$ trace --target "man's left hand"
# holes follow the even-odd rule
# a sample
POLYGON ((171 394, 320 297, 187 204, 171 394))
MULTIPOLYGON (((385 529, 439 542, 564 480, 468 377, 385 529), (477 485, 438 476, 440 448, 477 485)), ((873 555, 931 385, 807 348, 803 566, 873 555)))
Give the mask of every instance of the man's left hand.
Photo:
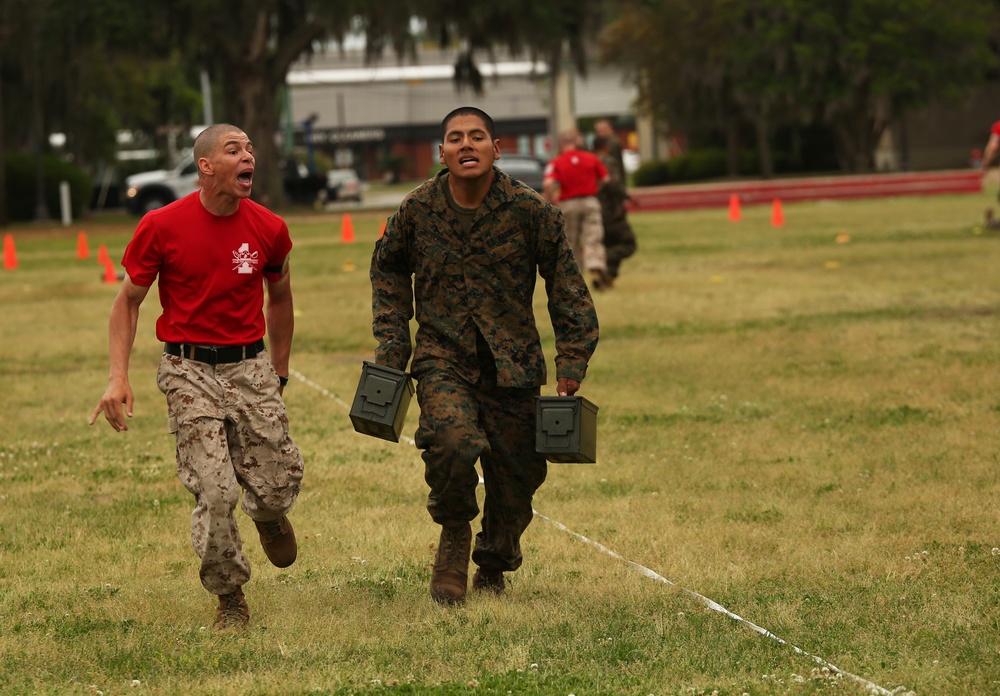
POLYGON ((578 391, 581 383, 576 380, 564 377, 559 377, 557 381, 557 394, 560 396, 572 396, 578 391))

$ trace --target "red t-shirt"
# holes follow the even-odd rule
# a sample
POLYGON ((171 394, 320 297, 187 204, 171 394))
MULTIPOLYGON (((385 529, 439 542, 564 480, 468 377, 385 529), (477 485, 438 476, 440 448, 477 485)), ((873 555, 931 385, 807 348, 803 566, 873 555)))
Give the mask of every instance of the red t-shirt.
POLYGON ((563 153, 551 160, 547 165, 544 174, 545 178, 552 178, 559 183, 560 192, 559 197, 564 200, 583 196, 596 196, 599 188, 599 182, 608 175, 608 170, 598 157, 589 151, 575 149, 563 153))
POLYGON ((165 207, 148 213, 142 219, 124 253, 122 263, 133 283, 148 288, 157 277, 160 301, 163 311, 156 323, 156 335, 160 341, 211 345, 245 345, 261 339, 265 332, 263 279, 279 280, 281 266, 292 246, 286 224, 280 217, 249 199, 242 200, 235 214, 222 217, 213 215, 203 207, 197 191, 165 207))
POLYGON ((1000 121, 996 121, 992 126, 990 130, 990 134, 993 135, 1000 136, 1000 121))

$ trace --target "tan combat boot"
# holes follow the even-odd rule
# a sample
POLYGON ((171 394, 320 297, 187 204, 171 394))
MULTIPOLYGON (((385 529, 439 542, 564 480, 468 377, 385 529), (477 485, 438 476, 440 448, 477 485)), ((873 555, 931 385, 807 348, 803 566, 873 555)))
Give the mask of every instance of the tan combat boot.
POLYGON ((262 522, 256 521, 254 522, 259 534, 262 547, 271 563, 276 567, 283 568, 293 565, 297 555, 297 544, 293 528, 287 517, 283 515, 279 519, 262 522))
POLYGON ((467 590, 468 569, 471 547, 471 524, 466 522, 450 525, 443 525, 431 576, 430 590, 432 597, 441 604, 459 604, 465 601, 467 590))
POLYGON ((243 629, 249 624, 249 610, 242 588, 238 588, 234 592, 218 596, 219 602, 216 611, 216 616, 213 628, 218 631, 230 629, 243 629))

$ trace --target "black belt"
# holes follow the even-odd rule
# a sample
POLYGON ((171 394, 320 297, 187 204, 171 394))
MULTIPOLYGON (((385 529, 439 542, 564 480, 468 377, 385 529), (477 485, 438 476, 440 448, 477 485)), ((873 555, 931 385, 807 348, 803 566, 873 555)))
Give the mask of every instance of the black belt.
POLYGON ((260 338, 257 342, 243 346, 206 346, 168 342, 164 344, 164 353, 212 365, 239 362, 246 359, 252 359, 265 350, 264 340, 260 338))

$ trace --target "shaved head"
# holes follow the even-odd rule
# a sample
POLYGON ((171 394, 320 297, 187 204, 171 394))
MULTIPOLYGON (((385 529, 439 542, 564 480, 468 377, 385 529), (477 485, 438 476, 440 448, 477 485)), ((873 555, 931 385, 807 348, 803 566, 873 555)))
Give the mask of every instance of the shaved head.
POLYGON ((193 148, 193 154, 196 161, 200 159, 209 157, 221 144, 225 136, 235 133, 243 134, 245 138, 245 133, 239 128, 231 124, 222 123, 210 126, 200 133, 195 140, 193 148))

